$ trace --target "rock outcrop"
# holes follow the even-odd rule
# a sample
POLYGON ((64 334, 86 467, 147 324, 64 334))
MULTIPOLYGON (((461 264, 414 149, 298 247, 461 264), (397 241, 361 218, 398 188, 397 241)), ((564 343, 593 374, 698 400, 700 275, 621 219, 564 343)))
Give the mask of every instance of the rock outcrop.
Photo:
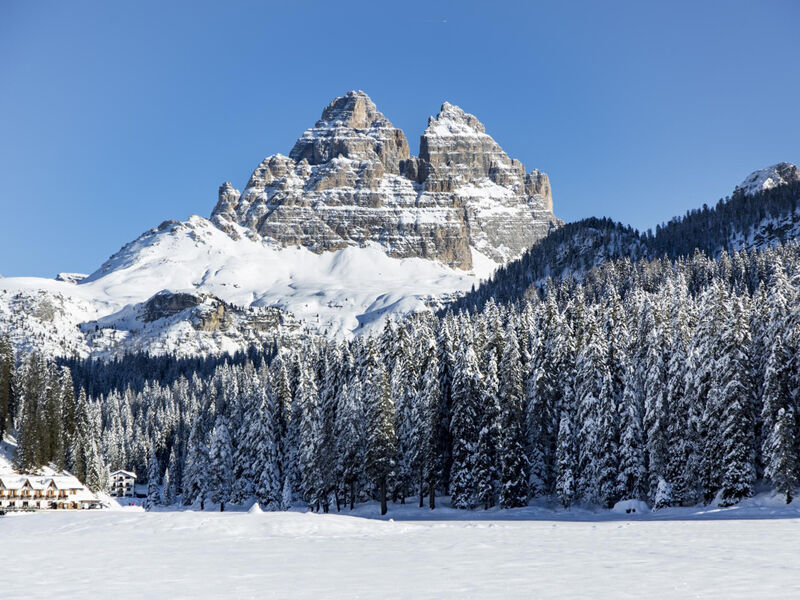
POLYGON ((782 162, 772 166, 752 172, 743 182, 736 187, 736 191, 740 191, 746 195, 752 195, 759 192, 779 186, 800 181, 800 169, 792 163, 782 162))
POLYGON ((288 156, 277 154, 263 159, 241 194, 228 183, 220 187, 219 201, 211 217, 219 227, 237 236, 237 224, 253 239, 265 239, 284 246, 299 245, 320 252, 373 242, 381 245, 390 256, 434 259, 458 269, 472 268, 471 246, 499 263, 515 258, 559 223, 552 214, 552 199, 548 177, 537 170, 527 174, 521 162, 509 158, 475 117, 446 102, 436 118, 431 118, 421 139, 419 157, 411 157, 405 135, 383 116, 364 92, 350 92, 327 105, 319 121, 299 138, 288 156))

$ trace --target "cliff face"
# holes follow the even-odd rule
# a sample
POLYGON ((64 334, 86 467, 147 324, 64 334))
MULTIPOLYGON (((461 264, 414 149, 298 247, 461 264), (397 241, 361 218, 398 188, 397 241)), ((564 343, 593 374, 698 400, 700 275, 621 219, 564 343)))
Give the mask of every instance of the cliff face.
POLYGON ((350 92, 327 105, 319 121, 299 138, 288 156, 277 154, 262 160, 241 194, 227 183, 220 187, 219 200, 211 218, 222 229, 235 234, 233 224, 243 226, 250 237, 270 240, 282 246, 300 245, 319 253, 372 242, 380 244, 390 256, 434 259, 459 269, 472 268, 471 246, 500 263, 515 257, 559 223, 552 214, 552 199, 548 177, 537 170, 527 174, 521 162, 509 158, 475 117, 446 102, 436 118, 431 118, 421 139, 419 156, 411 157, 405 134, 390 123, 364 92, 350 92))

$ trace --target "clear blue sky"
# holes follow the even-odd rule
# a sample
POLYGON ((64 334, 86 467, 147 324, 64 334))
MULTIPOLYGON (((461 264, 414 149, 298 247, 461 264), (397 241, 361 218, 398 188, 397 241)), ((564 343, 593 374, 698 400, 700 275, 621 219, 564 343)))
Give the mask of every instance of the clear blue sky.
POLYGON ((241 188, 264 155, 287 151, 331 99, 351 89, 364 89, 390 119, 407 133, 414 154, 428 116, 446 99, 477 115, 508 154, 550 174, 557 216, 569 221, 588 216, 609 216, 643 229, 725 195, 750 171, 783 160, 800 161, 800 1, 662 2, 359 2, 106 2, 5 0, 0 3, 0 274, 52 276, 59 271, 92 271, 123 244, 164 220, 211 213, 219 184, 228 179, 241 188))

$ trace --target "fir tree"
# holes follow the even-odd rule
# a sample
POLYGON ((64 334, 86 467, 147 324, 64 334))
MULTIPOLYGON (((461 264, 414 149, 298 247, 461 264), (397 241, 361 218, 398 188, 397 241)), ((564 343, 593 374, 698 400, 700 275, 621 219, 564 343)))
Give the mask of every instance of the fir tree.
POLYGON ((791 502, 794 496, 794 491, 798 484, 798 478, 800 472, 796 439, 796 424, 791 409, 780 408, 773 429, 766 439, 770 459, 766 466, 765 475, 775 486, 777 492, 785 495, 787 505, 791 502))
POLYGON ((160 467, 155 447, 153 448, 148 462, 147 471, 147 489, 146 508, 150 510, 160 503, 161 499, 160 488, 160 467))
POLYGON ((210 500, 216 504, 220 504, 220 512, 225 511, 225 503, 229 500, 233 485, 233 448, 228 428, 224 417, 220 416, 217 419, 211 434, 209 450, 210 500))
POLYGON ((561 418, 557 441, 556 466, 556 493, 563 506, 567 508, 573 503, 576 494, 575 487, 575 470, 576 466, 575 443, 570 416, 568 412, 564 411, 561 418))
POLYGON ((395 466, 396 444, 394 405, 391 398, 389 377, 382 363, 377 362, 377 358, 374 354, 374 348, 370 347, 370 353, 366 391, 368 432, 366 458, 366 467, 376 486, 382 515, 387 514, 387 487, 389 478, 393 473, 395 466))
POLYGON ((474 472, 473 479, 475 483, 476 502, 487 509, 495 505, 497 493, 498 471, 498 459, 497 452, 500 436, 499 421, 500 411, 498 399, 498 387, 497 366, 494 354, 490 353, 482 385, 480 428, 477 441, 474 460, 474 472))
POLYGON ((452 506, 459 508, 473 508, 475 504, 476 488, 474 464, 479 431, 479 422, 478 407, 480 400, 481 377, 471 340, 463 340, 457 355, 452 390, 452 413, 450 429, 453 442, 452 449, 452 464, 450 474, 450 490, 452 506))
POLYGON ((524 393, 523 372, 518 339, 510 325, 506 333, 500 367, 500 429, 501 433, 500 452, 500 492, 499 503, 501 508, 512 508, 526 506, 528 498, 528 469, 523 430, 523 409, 524 393))

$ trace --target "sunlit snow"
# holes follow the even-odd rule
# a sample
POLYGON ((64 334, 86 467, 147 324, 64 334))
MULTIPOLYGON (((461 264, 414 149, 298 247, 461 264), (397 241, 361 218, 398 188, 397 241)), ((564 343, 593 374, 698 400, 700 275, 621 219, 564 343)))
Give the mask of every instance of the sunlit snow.
MULTIPOLYGON (((800 596, 797 557, 800 522, 798 512, 770 504, 735 510, 676 509, 664 515, 632 517, 610 513, 557 513, 533 508, 487 514, 450 511, 390 507, 392 521, 329 514, 240 512, 140 512, 136 509, 0 516, 0 540, 0 560, 4 598, 52 598, 54 591, 69 597, 156 598, 713 598, 795 598, 800 596), (408 521, 409 516, 421 512, 442 520, 408 521)), ((361 512, 374 514, 376 507, 368 505, 361 512)))

